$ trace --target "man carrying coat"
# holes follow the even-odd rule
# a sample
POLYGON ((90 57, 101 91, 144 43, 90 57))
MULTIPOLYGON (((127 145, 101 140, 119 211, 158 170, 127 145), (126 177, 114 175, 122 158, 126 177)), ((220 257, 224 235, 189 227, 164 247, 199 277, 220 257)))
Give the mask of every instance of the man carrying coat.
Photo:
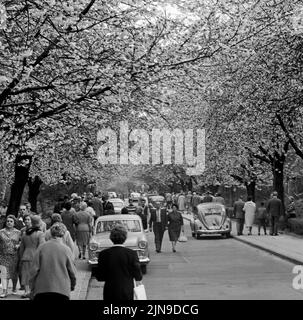
POLYGON ((161 202, 156 202, 156 208, 151 208, 150 211, 150 219, 149 223, 150 231, 152 231, 153 230, 155 238, 155 242, 156 252, 159 253, 161 252, 162 241, 164 233, 167 227, 167 212, 166 208, 161 208, 161 202))
POLYGON ((270 231, 270 235, 277 236, 278 234, 278 222, 281 215, 283 215, 283 207, 282 202, 278 197, 277 198, 278 194, 275 190, 272 194, 272 198, 268 201, 267 207, 267 211, 270 217, 270 224, 271 228, 270 231))
POLYGON ((238 202, 237 200, 234 204, 234 208, 233 210, 234 216, 236 219, 237 235, 243 235, 244 221, 245 214, 243 210, 245 204, 241 197, 239 197, 238 202))

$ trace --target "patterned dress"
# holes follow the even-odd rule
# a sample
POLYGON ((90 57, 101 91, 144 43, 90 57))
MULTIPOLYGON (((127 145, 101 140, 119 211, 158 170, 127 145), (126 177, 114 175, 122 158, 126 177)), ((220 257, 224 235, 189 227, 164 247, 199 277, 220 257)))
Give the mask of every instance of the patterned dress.
POLYGON ((10 230, 5 228, 0 230, 0 266, 5 266, 7 273, 7 279, 12 279, 17 278, 18 255, 18 249, 15 247, 19 244, 21 232, 14 228, 10 230))

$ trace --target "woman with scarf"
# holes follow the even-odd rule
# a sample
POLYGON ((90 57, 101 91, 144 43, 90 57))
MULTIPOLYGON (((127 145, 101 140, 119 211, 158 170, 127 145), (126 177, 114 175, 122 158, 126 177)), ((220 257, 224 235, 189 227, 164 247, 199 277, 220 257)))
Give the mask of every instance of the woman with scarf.
POLYGON ((34 255, 39 245, 45 242, 44 233, 40 230, 42 222, 41 218, 37 215, 31 217, 31 226, 25 232, 21 239, 20 251, 21 269, 21 274, 22 284, 25 289, 24 295, 23 293, 22 298, 29 298, 30 294, 29 279, 30 270, 31 268, 34 255))

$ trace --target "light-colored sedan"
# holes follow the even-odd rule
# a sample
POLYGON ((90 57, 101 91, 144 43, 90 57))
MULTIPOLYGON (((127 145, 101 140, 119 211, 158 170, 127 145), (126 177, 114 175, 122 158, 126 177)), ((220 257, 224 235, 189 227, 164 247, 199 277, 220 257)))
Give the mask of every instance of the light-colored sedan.
POLYGON ((190 222, 190 226, 192 231, 192 236, 198 238, 203 235, 220 235, 224 236, 229 237, 231 232, 231 219, 227 216, 225 208, 221 203, 214 203, 210 202, 208 203, 203 203, 199 204, 193 214, 193 217, 190 222))
POLYGON ((118 214, 116 215, 107 215, 99 217, 96 221, 94 228, 94 234, 90 240, 88 254, 89 252, 89 258, 88 263, 93 266, 97 265, 99 252, 103 250, 112 246, 113 244, 109 238, 110 232, 116 224, 122 224, 126 229, 128 233, 127 238, 124 244, 127 247, 136 251, 141 265, 142 274, 146 274, 146 266, 150 261, 149 254, 148 243, 143 227, 141 218, 137 215, 126 215, 118 214))
POLYGON ((115 214, 120 214, 122 209, 124 206, 124 201, 122 199, 118 198, 112 198, 108 200, 110 201, 108 202, 111 202, 113 204, 114 208, 115 214))

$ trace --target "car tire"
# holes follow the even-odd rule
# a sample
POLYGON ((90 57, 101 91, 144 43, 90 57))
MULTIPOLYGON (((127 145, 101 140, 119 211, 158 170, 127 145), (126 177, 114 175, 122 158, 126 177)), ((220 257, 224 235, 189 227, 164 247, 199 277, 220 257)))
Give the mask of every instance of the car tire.
POLYGON ((146 274, 147 270, 147 266, 145 265, 141 265, 141 270, 142 274, 146 274))
POLYGON ((192 237, 195 237, 196 235, 193 231, 192 233, 192 237))
POLYGON ((225 236, 226 238, 230 238, 231 236, 230 232, 226 233, 225 236))
POLYGON ((197 232, 196 234, 196 238, 197 240, 200 239, 200 236, 197 232))

